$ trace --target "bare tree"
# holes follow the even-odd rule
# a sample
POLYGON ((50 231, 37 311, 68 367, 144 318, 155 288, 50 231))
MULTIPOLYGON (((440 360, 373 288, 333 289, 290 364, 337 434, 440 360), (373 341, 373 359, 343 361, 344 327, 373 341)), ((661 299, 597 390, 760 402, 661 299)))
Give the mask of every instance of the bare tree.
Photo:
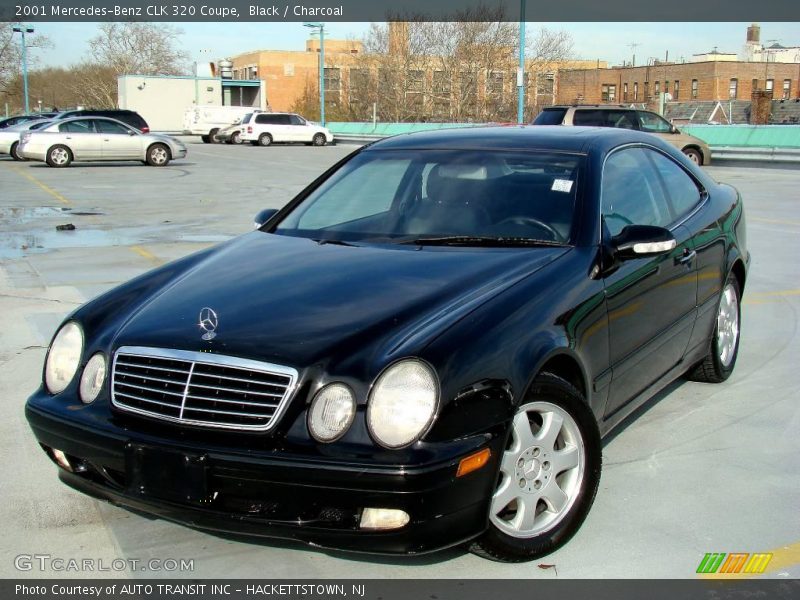
MULTIPOLYGON (((23 87, 21 75, 21 45, 19 36, 13 33, 14 23, 0 23, 0 96, 3 102, 7 102, 15 111, 23 107, 23 87)), ((37 62, 35 49, 49 48, 52 44, 46 36, 38 34, 26 37, 26 43, 28 50, 28 64, 30 69, 34 68, 37 62)))
POLYGON ((188 54, 179 48, 180 29, 167 24, 139 22, 129 22, 123 23, 112 22, 100 24, 98 35, 89 40, 89 56, 87 60, 74 68, 75 79, 72 88, 78 95, 80 103, 100 107, 114 107, 117 102, 117 77, 124 74, 155 75, 174 75, 187 73, 188 67, 188 54))

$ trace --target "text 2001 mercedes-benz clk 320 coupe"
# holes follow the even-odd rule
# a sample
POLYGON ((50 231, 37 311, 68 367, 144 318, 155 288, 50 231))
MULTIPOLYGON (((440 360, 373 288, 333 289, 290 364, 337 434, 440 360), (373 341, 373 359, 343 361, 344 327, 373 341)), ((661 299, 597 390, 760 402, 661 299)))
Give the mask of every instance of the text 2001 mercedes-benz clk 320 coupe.
POLYGON ((395 137, 361 148, 327 171, 280 211, 262 211, 258 230, 154 270, 92 300, 72 313, 55 335, 47 356, 42 385, 27 403, 27 419, 66 484, 91 495, 169 519, 209 529, 294 539, 327 547, 381 553, 420 553, 470 541, 476 553, 498 560, 525 560, 551 551, 573 536, 589 511, 600 481, 602 436, 666 384, 685 373, 700 381, 721 382, 731 374, 737 358, 741 299, 749 263, 742 202, 734 188, 716 182, 672 147, 648 134, 610 129, 497 127, 454 130, 395 137))

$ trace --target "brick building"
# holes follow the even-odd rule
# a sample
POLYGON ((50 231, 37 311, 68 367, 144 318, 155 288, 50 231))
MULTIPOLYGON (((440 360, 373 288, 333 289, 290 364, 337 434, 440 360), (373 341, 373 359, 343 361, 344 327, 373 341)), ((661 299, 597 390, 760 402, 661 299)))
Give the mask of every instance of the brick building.
POLYGON ((557 103, 654 103, 661 92, 669 93, 674 101, 726 101, 740 99, 750 99, 754 90, 771 92, 774 99, 788 99, 800 97, 800 63, 747 62, 739 61, 709 61, 686 63, 662 63, 646 66, 561 71, 559 75, 557 103))

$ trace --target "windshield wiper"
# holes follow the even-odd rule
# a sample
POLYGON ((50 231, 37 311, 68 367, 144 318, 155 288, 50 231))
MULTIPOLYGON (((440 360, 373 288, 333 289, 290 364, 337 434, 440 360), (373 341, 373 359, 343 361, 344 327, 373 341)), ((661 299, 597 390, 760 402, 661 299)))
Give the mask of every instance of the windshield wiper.
POLYGON ((313 239, 319 245, 329 245, 352 246, 356 246, 356 244, 348 242, 343 240, 333 239, 313 239))
POLYGON ((512 246, 539 247, 543 246, 550 247, 563 247, 567 244, 555 241, 518 237, 464 236, 466 235, 453 235, 455 236, 424 237, 420 237, 412 239, 401 239, 394 242, 399 244, 428 245, 442 245, 488 247, 514 247, 512 246))

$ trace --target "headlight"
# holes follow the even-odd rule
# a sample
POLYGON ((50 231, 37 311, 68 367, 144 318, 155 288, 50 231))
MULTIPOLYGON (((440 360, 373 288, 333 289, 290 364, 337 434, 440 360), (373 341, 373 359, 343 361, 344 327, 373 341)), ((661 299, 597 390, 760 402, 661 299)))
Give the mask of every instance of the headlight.
POLYGON ((352 424, 355 414, 355 399, 353 393, 345 384, 334 383, 326 386, 319 391, 314 398, 309 411, 308 424, 309 431, 314 439, 321 442, 332 442, 342 436, 352 424))
POLYGON ((106 359, 102 353, 96 353, 88 361, 83 371, 80 382, 79 391, 81 400, 86 404, 93 402, 97 397, 101 390, 106 377, 106 359))
POLYGON ((45 375, 45 383, 49 392, 53 394, 59 393, 65 389, 72 380, 79 366, 83 347, 83 332, 76 322, 69 322, 62 327, 55 337, 50 347, 46 362, 45 375))
POLYGON ((371 393, 367 410, 367 419, 369 430, 376 441, 387 448, 397 448, 411 444, 423 434, 435 416, 438 400, 438 380, 432 369, 424 362, 414 359, 406 359, 395 364, 384 371, 377 379, 371 393))

